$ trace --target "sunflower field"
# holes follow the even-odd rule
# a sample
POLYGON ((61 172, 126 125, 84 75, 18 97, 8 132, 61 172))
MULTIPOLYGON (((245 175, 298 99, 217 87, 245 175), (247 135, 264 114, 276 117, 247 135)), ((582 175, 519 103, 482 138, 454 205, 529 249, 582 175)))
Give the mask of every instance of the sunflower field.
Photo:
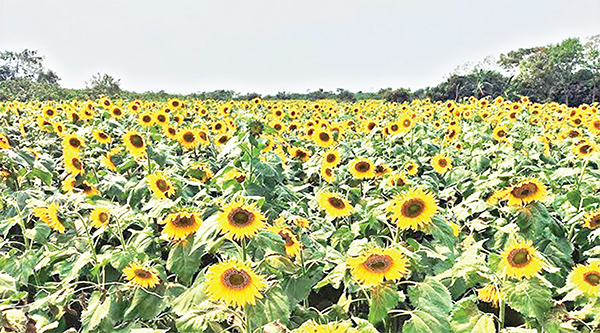
POLYGON ((0 332, 115 332, 150 333, 183 332, 281 333, 474 332, 599 332, 600 328, 600 165, 597 142, 600 137, 598 104, 572 107, 556 103, 537 104, 524 97, 516 101, 471 98, 460 103, 420 100, 399 104, 378 100, 354 102, 284 100, 216 101, 211 100, 123 101, 105 97, 91 101, 4 102, 0 108, 0 332))

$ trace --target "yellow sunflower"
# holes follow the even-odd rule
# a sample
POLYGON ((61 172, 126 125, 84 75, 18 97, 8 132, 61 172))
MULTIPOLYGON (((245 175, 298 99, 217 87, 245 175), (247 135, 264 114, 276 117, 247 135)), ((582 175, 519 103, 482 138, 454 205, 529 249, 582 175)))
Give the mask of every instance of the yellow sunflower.
POLYGON ((547 197, 548 193, 546 186, 540 182, 536 179, 530 178, 521 181, 508 189, 507 188, 505 199, 508 200, 508 206, 524 206, 534 201, 542 201, 547 197))
POLYGON ((406 173, 410 176, 412 176, 416 175, 419 171, 419 165, 415 162, 411 162, 413 161, 409 162, 405 165, 405 169, 406 173))
POLYGON ((375 177, 375 167, 373 163, 370 159, 362 158, 361 159, 357 159, 351 162, 348 168, 349 171, 355 179, 367 179, 375 177))
POLYGON ((153 113, 149 111, 145 111, 145 112, 140 113, 138 117, 138 122, 141 126, 148 127, 154 125, 155 120, 154 115, 153 113))
POLYGON ((500 290, 495 286, 491 284, 484 287, 477 289, 477 298, 482 301, 487 303, 491 303, 493 307, 498 307, 499 305, 500 300, 501 296, 500 290))
POLYGON ((149 188, 152 192, 153 196, 158 199, 166 199, 164 198, 174 195, 175 189, 173 185, 169 179, 165 177, 165 175, 160 171, 146 176, 149 188))
POLYGON ((583 265, 579 264, 573 269, 569 275, 568 280, 576 286, 580 291, 589 296, 594 297, 600 295, 600 263, 596 261, 588 265, 583 265))
POLYGON ((300 251, 301 245, 297 238, 292 231, 285 227, 277 226, 267 228, 272 232, 281 236, 285 243, 285 251, 287 255, 291 257, 295 257, 300 251))
POLYGON ((66 171, 70 174, 74 176, 81 175, 85 172, 83 164, 79 157, 76 154, 72 153, 67 153, 69 154, 63 156, 63 160, 65 167, 66 171))
POLYGON ((62 138, 62 145, 64 150, 66 151, 79 152, 81 148, 85 146, 85 144, 84 140, 75 133, 69 133, 64 135, 62 138))
POLYGON ((236 307, 243 307, 248 304, 255 305, 256 299, 264 297, 259 291, 267 286, 264 277, 255 273, 250 266, 233 259, 229 261, 213 265, 209 267, 205 276, 206 282, 206 294, 212 301, 223 302, 227 305, 232 305, 236 307))
POLYGON ((585 158, 589 157, 595 153, 596 151, 597 153, 597 148, 595 143, 587 140, 583 140, 571 149, 579 158, 585 158))
POLYGON ((146 157, 147 153, 146 145, 144 139, 140 133, 134 130, 129 130, 123 135, 122 139, 127 151, 135 158, 142 158, 146 157))
POLYGON ((200 138, 198 134, 198 129, 194 128, 183 128, 178 131, 178 137, 177 139, 182 147, 186 149, 192 149, 200 145, 200 138))
POLYGON ((309 222, 306 218, 298 216, 291 218, 291 220, 292 224, 296 225, 302 228, 306 229, 308 228, 310 223, 309 222))
POLYGON ((336 322, 325 324, 319 324, 313 320, 305 321, 297 330, 294 330, 295 333, 358 333, 359 331, 355 328, 352 327, 350 322, 336 322))
POLYGON ((326 152, 325 152, 322 164, 329 167, 333 167, 337 166, 340 162, 340 152, 336 149, 331 149, 326 152))
POLYGON ((164 136, 172 140, 178 140, 178 130, 176 127, 169 125, 163 125, 162 128, 164 136))
POLYGON ((407 259, 404 256, 401 251, 393 248, 379 249, 381 248, 375 248, 364 251, 359 257, 348 258, 347 262, 352 274, 354 278, 362 284, 368 286, 374 286, 383 282, 384 280, 393 281, 401 279, 409 273, 408 268, 409 264, 407 259))
POLYGON ((100 129, 94 129, 93 132, 93 136, 96 141, 103 144, 110 143, 112 139, 111 138, 107 133, 100 129))
POLYGON ((588 122, 587 127, 588 125, 588 130, 593 134, 597 136, 600 136, 600 116, 595 116, 595 117, 590 119, 588 122))
POLYGON ((448 157, 440 153, 438 153, 431 159, 431 164, 433 168, 437 173, 442 174, 451 169, 452 167, 452 160, 448 157))
POLYGON ((104 165, 109 169, 113 171, 117 171, 117 164, 119 164, 120 157, 118 156, 121 150, 121 148, 117 147, 115 147, 107 153, 108 154, 104 156, 103 155, 101 159, 104 165))
POLYGON ((317 199, 320 207, 325 211, 328 216, 333 217, 343 217, 348 216, 352 214, 353 209, 349 202, 346 198, 339 194, 330 192, 325 189, 317 194, 317 199))
POLYGON ((329 183, 332 183, 335 179, 335 173, 331 166, 322 165, 321 168, 321 172, 320 174, 323 179, 324 180, 329 183))
POLYGON ((388 184, 392 186, 398 186, 400 187, 409 184, 409 182, 406 176, 401 172, 397 173, 395 173, 388 176, 387 179, 388 184))
POLYGON ((593 230, 600 226, 600 209, 596 209, 587 213, 584 217, 584 227, 588 229, 593 230))
POLYGON ((220 146, 224 145, 229 141, 230 137, 228 134, 222 134, 218 136, 217 137, 214 141, 215 144, 220 146))
POLYGON ((11 148, 9 140, 7 136, 1 133, 0 134, 0 149, 9 149, 11 148))
POLYGON ((111 214, 109 209, 104 207, 95 207, 90 214, 91 224, 94 227, 99 229, 108 225, 110 221, 111 214))
POLYGON ((52 203, 46 207, 42 207, 34 208, 33 213, 37 218, 44 222, 52 229, 63 234, 66 229, 59 219, 57 213, 60 206, 56 203, 52 203))
POLYGON ((123 268, 123 273, 128 281, 135 286, 145 288, 153 288, 161 282, 155 271, 149 267, 133 262, 128 265, 124 270, 123 268))
POLYGON ((541 272, 544 266, 543 262, 539 257, 536 250, 533 246, 531 241, 527 240, 528 241, 511 242, 504 250, 501 255, 502 259, 500 265, 505 275, 509 277, 519 279, 524 278, 528 279, 541 272))
POLYGON ((218 217, 219 225, 219 229, 229 237, 238 240, 245 238, 251 238, 261 229, 265 226, 264 222, 265 218, 263 214, 256 208, 254 203, 250 205, 245 205, 243 200, 237 200, 223 207, 221 212, 218 217))
POLYGON ((305 162, 309 160, 310 156, 310 151, 301 147, 294 147, 290 149, 290 154, 293 158, 298 159, 303 162, 305 162))
POLYGON ((330 131, 326 129, 317 129, 313 134, 313 141, 318 145, 321 147, 326 148, 332 146, 336 144, 330 131))
POLYGON ((397 224, 399 228, 403 230, 407 229, 422 230, 432 223, 432 217, 438 210, 437 200, 431 192, 425 191, 421 188, 412 188, 393 199, 387 210, 391 215, 391 219, 397 224))
POLYGON ((161 223, 166 225, 165 226, 162 231, 162 235, 170 239, 175 240, 181 240, 186 238, 190 235, 196 232, 199 228, 202 222, 201 218, 198 213, 192 212, 180 211, 169 214, 161 223))
POLYGON ((508 140, 507 138, 508 132, 505 126, 504 125, 500 125, 495 127, 492 135, 494 139, 495 140, 499 142, 507 142, 508 140))

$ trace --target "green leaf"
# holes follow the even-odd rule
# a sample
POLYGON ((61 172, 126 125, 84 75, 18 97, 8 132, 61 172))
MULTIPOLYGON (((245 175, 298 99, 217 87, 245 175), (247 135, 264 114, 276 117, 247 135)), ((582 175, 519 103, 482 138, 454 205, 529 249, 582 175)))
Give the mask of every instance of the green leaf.
POLYGON ((550 290, 547 286, 541 284, 537 278, 532 278, 532 279, 520 281, 519 282, 507 281, 502 288, 502 294, 505 295, 506 301, 509 306, 528 317, 536 317, 539 323, 543 323, 545 318, 548 314, 552 306, 552 294, 550 290))
POLYGON ((574 190, 569 192, 566 194, 567 199, 572 206, 576 208, 579 208, 579 205, 581 201, 581 192, 578 190, 574 190))
POLYGON ((427 313, 435 318, 437 323, 442 326, 448 331, 450 330, 450 325, 447 319, 452 308, 452 303, 451 296, 447 288, 437 280, 427 277, 425 281, 409 288, 408 292, 411 304, 417 309, 427 313))
POLYGON ((315 285, 315 288, 318 289, 329 284, 331 284, 336 290, 340 285, 346 273, 347 266, 345 262, 337 265, 334 268, 329 274, 315 285))
POLYGON ((13 294, 17 292, 16 285, 16 280, 12 277, 9 275, 4 273, 0 273, 0 295, 2 295, 5 297, 13 294))
POLYGON ((452 313, 450 321, 452 328, 452 332, 457 333, 495 333, 495 328, 493 318, 491 315, 482 313, 478 308, 475 302, 475 297, 471 296, 462 300, 456 304, 452 313))
POLYGON ((174 300, 172 305, 172 309, 176 314, 181 315, 187 314, 197 310, 202 310, 201 304, 208 299, 204 293, 204 286, 201 284, 199 284, 187 290, 174 300))
POLYGON ((416 310, 411 313, 411 318, 403 325, 402 329, 402 333, 433 333, 450 332, 447 322, 441 322, 436 318, 428 313, 420 310, 416 310))
POLYGON ((261 299, 253 306, 248 305, 248 314, 250 318, 251 326, 254 329, 262 326, 273 321, 278 320, 285 325, 289 324, 290 311, 289 300, 283 293, 280 287, 275 287, 268 291, 265 296, 261 299))
POLYGON ((377 286, 372 289, 372 298, 370 306, 369 311, 368 319, 370 323, 375 324, 380 322, 386 318, 388 311, 396 307, 400 301, 400 298, 398 294, 397 289, 395 284, 382 284, 377 286))
POLYGON ((157 290, 153 290, 152 293, 140 288, 135 291, 131 305, 129 307, 125 313, 125 318, 132 319, 136 318, 143 319, 154 319, 161 311, 165 305, 161 297, 156 294, 157 290))
POLYGON ((169 256, 167 262, 167 269, 176 274, 183 282, 188 283, 190 282, 194 274, 199 270, 202 253, 201 251, 197 250, 190 253, 193 244, 179 244, 172 249, 169 253, 169 256))
POLYGON ((91 296, 87 307, 82 314, 82 323, 85 331, 90 331, 97 327, 100 323, 106 316, 110 309, 111 303, 110 298, 105 298, 102 302, 102 296, 100 292, 94 291, 91 296))
POLYGON ((269 231, 261 230, 252 240, 251 245, 258 250, 263 251, 266 249, 268 249, 278 254, 282 255, 286 255, 285 250, 285 244, 283 238, 279 235, 269 231))

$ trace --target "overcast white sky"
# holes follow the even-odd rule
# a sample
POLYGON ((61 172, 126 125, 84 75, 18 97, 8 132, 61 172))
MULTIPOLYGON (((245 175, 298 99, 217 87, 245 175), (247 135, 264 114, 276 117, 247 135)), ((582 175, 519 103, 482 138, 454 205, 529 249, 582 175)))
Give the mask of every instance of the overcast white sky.
POLYGON ((460 64, 480 61, 487 56, 527 47, 559 42, 568 37, 586 37, 600 33, 600 0, 450 0, 380 1, 376 0, 304 1, 231 1, 227 0, 209 1, 134 1, 56 0, 50 1, 0 0, 0 50, 20 51, 26 48, 36 50, 45 57, 45 66, 56 71, 64 87, 79 88, 96 73, 105 73, 121 79, 122 88, 139 92, 164 90, 175 94, 228 89, 243 92, 275 93, 279 91, 303 92, 320 88, 330 91, 340 87, 355 91, 374 91, 386 87, 407 87, 416 89, 437 84, 460 64))

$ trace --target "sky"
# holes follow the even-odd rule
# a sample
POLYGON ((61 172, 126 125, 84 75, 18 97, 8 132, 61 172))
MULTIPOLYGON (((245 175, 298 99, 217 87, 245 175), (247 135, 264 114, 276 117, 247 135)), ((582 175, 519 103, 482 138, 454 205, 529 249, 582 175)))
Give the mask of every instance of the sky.
POLYGON ((244 1, 222 0, 119 1, 73 0, 0 0, 0 50, 36 50, 45 57, 44 65, 58 74, 62 87, 83 88, 95 73, 105 73, 120 79, 122 89, 140 92, 165 90, 170 93, 187 93, 225 89, 245 93, 305 92, 309 90, 343 88, 352 91, 376 91, 385 87, 415 89, 436 85, 461 64, 480 62, 485 58, 521 48, 557 43, 568 37, 584 38, 600 33, 600 0, 422 0, 408 1, 363 0, 317 1, 301 0, 244 1))

